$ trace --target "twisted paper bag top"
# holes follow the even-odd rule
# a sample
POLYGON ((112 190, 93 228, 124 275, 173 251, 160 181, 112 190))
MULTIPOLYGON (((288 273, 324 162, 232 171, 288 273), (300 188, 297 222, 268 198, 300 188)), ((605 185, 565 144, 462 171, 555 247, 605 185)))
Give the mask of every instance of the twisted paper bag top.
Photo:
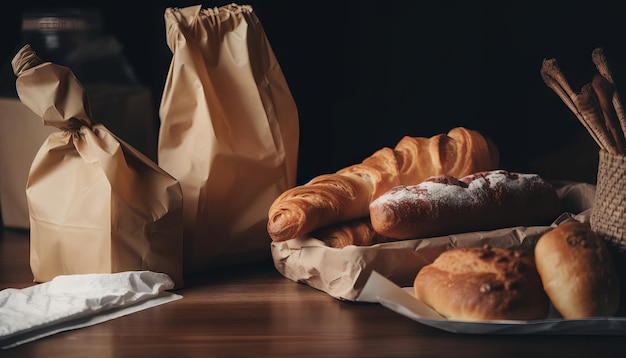
POLYGON ((90 110, 87 96, 82 85, 74 75, 69 68, 44 61, 38 57, 32 48, 27 44, 20 49, 12 60, 12 66, 15 74, 18 78, 16 84, 18 95, 22 103, 28 107, 41 117, 45 125, 51 125, 65 131, 78 132, 82 126, 92 127, 93 123, 90 117, 90 110))

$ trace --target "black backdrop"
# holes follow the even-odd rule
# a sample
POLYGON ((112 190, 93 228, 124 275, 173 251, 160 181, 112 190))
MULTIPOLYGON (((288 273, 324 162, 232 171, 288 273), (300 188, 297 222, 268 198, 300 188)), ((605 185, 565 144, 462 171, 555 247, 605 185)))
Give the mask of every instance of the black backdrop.
MULTIPOLYGON (((381 147, 394 145, 404 135, 428 137, 461 126, 477 130, 495 141, 501 152, 501 168, 538 173, 549 179, 594 182, 598 148, 576 118, 542 81, 539 72, 543 58, 556 57, 575 89, 590 81, 595 72, 590 54, 595 47, 604 47, 619 85, 626 72, 626 13, 621 11, 620 1, 597 0, 593 1, 342 1, 250 0, 241 4, 251 4, 262 23, 298 106, 301 128, 298 179, 300 184, 314 176, 357 163, 381 147)), ((106 31, 120 39, 140 79, 151 88, 158 105, 171 55, 166 43, 163 15, 167 7, 182 7, 200 4, 207 7, 224 5, 229 2, 207 1, 127 1, 123 3, 100 1, 57 1, 54 6, 82 6, 99 8, 104 14, 106 31)), ((21 14, 25 9, 51 5, 49 1, 14 2, 12 9, 4 8, 0 13, 2 57, 9 59, 19 38, 21 14)))

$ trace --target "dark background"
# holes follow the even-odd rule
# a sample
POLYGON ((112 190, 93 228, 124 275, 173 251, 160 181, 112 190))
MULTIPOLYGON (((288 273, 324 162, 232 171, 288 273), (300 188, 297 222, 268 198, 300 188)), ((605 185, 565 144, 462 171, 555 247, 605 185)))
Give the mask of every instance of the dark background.
MULTIPOLYGON (((626 71, 626 16, 619 1, 328 1, 250 0, 241 4, 251 4, 263 26, 289 85, 299 110, 301 136, 298 179, 300 184, 314 176, 357 163, 383 146, 394 146, 403 135, 428 137, 461 126, 477 130, 495 141, 501 153, 501 168, 538 173, 549 179, 594 182, 596 173, 598 148, 582 125, 550 88, 544 84, 539 73, 543 58, 556 58, 575 90, 590 80, 596 72, 590 57, 593 48, 604 47, 619 88, 626 71)), ((151 88, 158 106, 171 56, 165 40, 164 12, 167 7, 183 7, 200 4, 206 7, 224 6, 230 2, 206 1, 127 1, 123 3, 99 1, 32 1, 14 2, 11 10, 5 7, 0 14, 2 58, 10 59, 19 40, 21 13, 26 9, 54 5, 61 7, 77 6, 98 8, 103 12, 106 31, 119 39, 140 80, 151 88)))

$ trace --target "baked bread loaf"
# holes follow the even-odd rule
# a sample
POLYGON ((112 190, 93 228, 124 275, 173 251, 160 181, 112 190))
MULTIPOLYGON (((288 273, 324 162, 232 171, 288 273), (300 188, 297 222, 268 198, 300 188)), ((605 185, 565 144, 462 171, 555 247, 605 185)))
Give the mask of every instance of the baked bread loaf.
POLYGON ((539 225, 549 225, 560 213, 560 203, 554 187, 536 174, 515 173, 502 170, 493 170, 472 174, 458 179, 448 175, 431 177, 419 184, 406 186, 396 186, 370 203, 370 218, 374 229, 381 235, 398 239, 406 239, 430 237, 474 231, 491 230, 505 227, 539 225))
POLYGON ((345 168, 334 173, 317 176, 306 184, 289 189, 277 197, 269 209, 268 216, 267 230, 273 241, 282 241, 299 237, 327 226, 369 216, 369 202, 393 187, 399 185, 416 184, 433 175, 449 174, 455 176, 462 176, 479 171, 490 170, 498 167, 499 153, 493 142, 475 131, 457 127, 445 134, 441 134, 428 138, 403 136, 394 149, 382 148, 360 163, 345 168))
POLYGON ((335 248, 342 248, 349 245, 362 246, 368 246, 380 243, 395 241, 396 239, 386 237, 376 232, 373 228, 368 217, 357 219, 342 223, 337 224, 312 232, 310 236, 323 241, 327 246, 335 248))
POLYGON ((566 319, 576 319, 614 315, 619 307, 620 297, 619 281, 612 258, 603 240, 585 223, 572 221, 564 223, 542 235, 535 245, 535 256, 537 269, 542 280, 544 288, 556 310, 566 319))
POLYGON ((443 252, 430 264, 423 267, 416 276, 414 282, 414 290, 417 298, 448 319, 473 321, 486 320, 533 320, 547 317, 550 301, 543 289, 541 281, 536 269, 532 252, 512 249, 494 248, 486 245, 482 247, 456 248, 443 252))

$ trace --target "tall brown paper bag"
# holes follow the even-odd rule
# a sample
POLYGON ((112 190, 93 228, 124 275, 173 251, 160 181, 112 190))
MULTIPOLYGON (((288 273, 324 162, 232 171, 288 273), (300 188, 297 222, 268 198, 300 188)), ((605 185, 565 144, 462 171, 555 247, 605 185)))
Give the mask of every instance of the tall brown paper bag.
POLYGON ((87 95, 69 68, 42 61, 29 46, 25 45, 15 56, 11 64, 17 77, 16 88, 21 102, 42 118, 45 125, 58 127, 61 131, 50 134, 34 158, 29 173, 26 188, 30 225, 30 263, 35 282, 44 282, 62 274, 105 273, 140 270, 146 270, 168 274, 178 288, 183 287, 182 240, 183 223, 182 204, 182 190, 178 181, 137 150, 114 135, 104 125, 92 123, 87 95))
POLYGON ((167 8, 165 12, 167 43, 173 55, 164 89, 159 113, 161 120, 158 148, 158 164, 179 180, 183 189, 185 226, 184 236, 185 272, 191 272, 270 257, 270 239, 266 229, 269 206, 280 193, 295 185, 299 135, 298 115, 296 105, 261 24, 250 6, 232 4, 221 7, 205 9, 199 5, 182 8, 167 8))

